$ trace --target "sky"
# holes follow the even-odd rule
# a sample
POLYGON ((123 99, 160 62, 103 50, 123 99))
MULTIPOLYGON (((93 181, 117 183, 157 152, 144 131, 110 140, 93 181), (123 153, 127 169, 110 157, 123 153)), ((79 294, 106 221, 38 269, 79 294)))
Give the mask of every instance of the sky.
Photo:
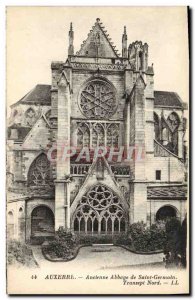
POLYGON ((65 61, 67 57, 68 43, 68 33, 71 21, 73 22, 74 36, 74 44, 75 52, 79 50, 82 43, 86 38, 91 28, 98 17, 100 19, 119 52, 121 53, 123 27, 126 25, 128 38, 128 45, 134 41, 140 40, 149 44, 149 65, 154 64, 154 84, 155 90, 174 91, 178 93, 184 102, 188 102, 188 44, 187 21, 187 11, 185 7, 54 7, 27 7, 7 7, 7 101, 8 105, 15 103, 33 88, 37 84, 51 84, 51 73, 50 66, 52 61, 65 61))

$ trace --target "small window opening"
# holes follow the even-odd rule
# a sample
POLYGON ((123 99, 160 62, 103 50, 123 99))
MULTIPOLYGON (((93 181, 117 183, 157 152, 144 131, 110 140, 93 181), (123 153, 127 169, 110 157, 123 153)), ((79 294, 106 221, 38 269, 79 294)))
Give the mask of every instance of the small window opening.
POLYGON ((156 180, 161 180, 161 170, 156 170, 156 180))

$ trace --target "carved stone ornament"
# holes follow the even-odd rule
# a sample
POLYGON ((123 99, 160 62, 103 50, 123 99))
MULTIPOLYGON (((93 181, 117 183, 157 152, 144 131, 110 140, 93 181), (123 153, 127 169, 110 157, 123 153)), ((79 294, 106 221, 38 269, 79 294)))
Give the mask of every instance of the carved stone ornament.
POLYGON ((81 93, 80 100, 80 106, 84 115, 88 118, 103 119, 107 119, 111 117, 114 113, 116 109, 117 105, 114 92, 112 86, 108 83, 102 80, 93 80, 88 83, 82 91, 81 93))
POLYGON ((74 217, 74 230, 81 232, 93 232, 102 233, 109 232, 111 233, 125 231, 126 229, 127 216, 124 211, 118 197, 112 190, 101 184, 99 184, 89 190, 85 196, 83 196, 78 205, 74 217))

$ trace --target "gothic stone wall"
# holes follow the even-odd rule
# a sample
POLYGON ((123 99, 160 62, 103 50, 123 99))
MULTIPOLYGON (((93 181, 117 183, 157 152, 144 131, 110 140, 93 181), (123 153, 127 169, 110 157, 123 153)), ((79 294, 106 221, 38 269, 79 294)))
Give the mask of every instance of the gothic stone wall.
POLYGON ((154 157, 153 155, 147 154, 146 159, 146 179, 150 182, 183 182, 184 180, 184 164, 177 158, 173 156, 167 157, 154 157), (160 181, 156 181, 156 170, 160 170, 161 172, 161 179, 160 181))
POLYGON ((26 116, 26 114, 31 107, 34 112, 34 122, 36 121, 38 117, 40 117, 41 114, 46 114, 51 108, 51 106, 47 105, 41 105, 41 106, 30 104, 31 105, 25 104, 18 104, 18 105, 13 107, 12 110, 12 114, 16 114, 13 120, 14 120, 14 123, 19 124, 21 124, 21 126, 28 126, 26 116), (17 114, 16 112, 17 110, 17 114))
POLYGON ((26 210, 25 201, 23 200, 17 200, 19 201, 15 201, 9 202, 7 204, 7 235, 8 239, 15 239, 23 241, 25 241, 25 224, 26 210))

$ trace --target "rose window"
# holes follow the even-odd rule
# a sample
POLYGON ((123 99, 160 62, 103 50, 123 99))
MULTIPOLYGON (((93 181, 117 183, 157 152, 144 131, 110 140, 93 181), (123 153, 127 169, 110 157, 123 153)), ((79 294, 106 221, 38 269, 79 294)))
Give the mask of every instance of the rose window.
POLYGON ((117 105, 114 92, 112 86, 108 83, 104 81, 100 80, 93 80, 88 83, 85 87, 81 93, 80 104, 80 106, 83 112, 87 118, 106 119, 110 118, 114 113, 116 109, 117 105))

